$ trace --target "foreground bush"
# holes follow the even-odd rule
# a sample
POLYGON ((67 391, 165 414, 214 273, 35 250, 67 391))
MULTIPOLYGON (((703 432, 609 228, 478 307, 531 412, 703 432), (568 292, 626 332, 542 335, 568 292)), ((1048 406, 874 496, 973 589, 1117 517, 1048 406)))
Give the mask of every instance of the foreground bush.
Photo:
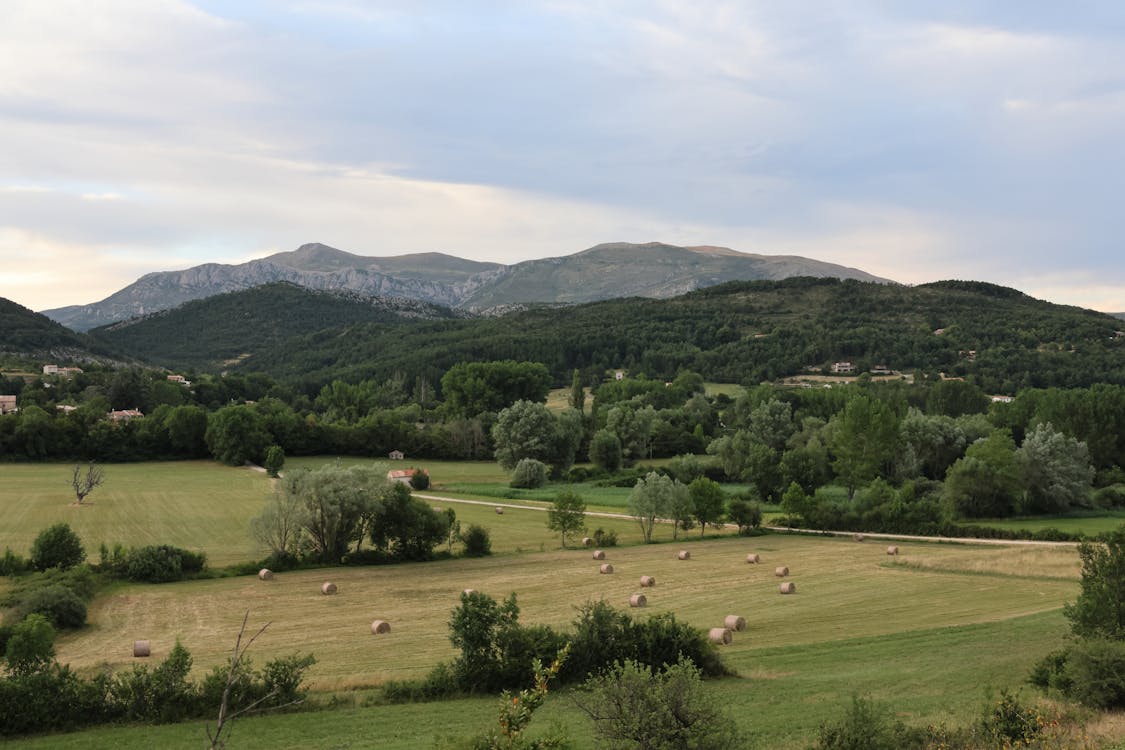
POLYGON ((1079 640, 1064 650, 1047 655, 1034 668, 1028 681, 1047 692, 1075 701, 1092 708, 1104 710, 1125 708, 1125 642, 1099 638, 1079 640))
POLYGON ((44 571, 50 568, 57 567, 64 570, 76 566, 85 559, 86 553, 77 534, 65 523, 59 523, 45 529, 36 537, 31 549, 30 563, 35 570, 44 571))

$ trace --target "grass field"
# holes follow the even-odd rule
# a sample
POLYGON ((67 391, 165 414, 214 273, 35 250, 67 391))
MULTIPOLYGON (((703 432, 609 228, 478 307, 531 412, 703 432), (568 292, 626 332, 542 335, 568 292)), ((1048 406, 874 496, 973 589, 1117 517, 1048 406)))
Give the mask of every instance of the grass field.
POLYGON ((1047 528, 1053 528, 1067 532, 1080 532, 1091 535, 1114 530, 1125 523, 1125 511, 1117 510, 1115 511, 1099 511, 1097 515, 1081 514, 1014 519, 1000 519, 981 521, 980 524, 998 528, 1017 530, 1035 531, 1047 528))
MULTIPOLYGON (((80 669, 131 664, 130 647, 134 638, 149 638, 158 658, 179 638, 192 652, 198 670, 224 660, 243 613, 249 608, 252 623, 273 622, 255 648, 258 661, 299 650, 317 655, 309 676, 319 691, 353 690, 385 680, 421 676, 437 661, 453 657, 446 623, 462 588, 471 587, 501 597, 517 591, 523 622, 567 626, 581 602, 601 598, 624 607, 641 574, 656 576, 657 584, 640 616, 667 611, 702 629, 720 624, 726 614, 742 614, 752 623, 724 653, 743 677, 715 684, 746 726, 760 733, 763 747, 781 747, 795 729, 806 734, 857 690, 895 701, 899 710, 926 720, 946 718, 980 702, 983 686, 1018 686, 1034 659, 1058 645, 1065 629, 1058 608, 1077 593, 1075 551, 1056 548, 1028 550, 935 544, 902 545, 899 559, 889 562, 883 545, 813 537, 775 535, 752 539, 726 538, 689 544, 692 560, 678 561, 676 545, 664 544, 609 549, 614 575, 599 575, 588 550, 557 551, 386 567, 303 571, 280 574, 271 582, 242 578, 120 588, 91 607, 91 628, 59 639, 59 658, 80 669), (789 565, 797 596, 778 596, 774 566, 789 565), (375 617, 394 623, 390 636, 372 637, 367 627, 375 617), (340 586, 338 596, 322 597, 318 585, 329 578, 340 586), (763 555, 760 566, 742 562, 749 549, 763 555)), ((463 726, 465 715, 487 720, 493 703, 486 699, 465 712, 440 702, 431 709, 463 726)), ((426 747, 442 722, 414 725, 412 739, 385 747, 426 747)), ((357 711, 376 723, 408 712, 409 707, 379 707, 357 711)), ((300 724, 325 721, 321 713, 275 720, 300 724)), ((564 704, 554 708, 568 725, 577 721, 575 709, 564 704)), ((493 527, 534 511, 509 511, 493 527)), ((245 747, 297 746, 254 744, 245 747)))
POLYGON ((90 556, 95 558, 100 543, 133 545, 168 544, 205 552, 211 565, 223 565, 255 558, 258 553, 246 530, 249 519, 258 514, 272 489, 265 475, 243 468, 231 468, 209 461, 190 461, 105 465, 105 483, 91 494, 83 506, 76 506, 70 484, 72 464, 0 464, 0 511, 4 520, 0 527, 0 545, 26 556, 36 535, 43 529, 58 522, 66 522, 79 534, 90 556))

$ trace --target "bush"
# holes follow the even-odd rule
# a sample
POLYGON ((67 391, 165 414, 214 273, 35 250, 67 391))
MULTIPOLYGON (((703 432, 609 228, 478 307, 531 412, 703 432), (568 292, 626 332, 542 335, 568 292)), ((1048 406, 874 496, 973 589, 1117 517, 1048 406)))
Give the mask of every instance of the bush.
POLYGON ((728 516, 731 521, 736 524, 740 535, 748 536, 756 529, 761 526, 763 516, 761 507, 758 502, 749 502, 743 499, 732 499, 728 507, 728 516))
POLYGON ((422 491, 428 489, 430 485, 430 478, 427 472, 423 469, 418 469, 410 478, 409 484, 413 490, 422 491))
POLYGON ((1093 499, 1093 504, 1098 508, 1109 509, 1125 507, 1125 485, 1115 485, 1100 488, 1094 492, 1093 499))
POLYGON ((851 705, 842 719, 822 723, 818 731, 815 750, 905 750, 909 748, 921 748, 925 746, 923 733, 908 728, 901 722, 893 719, 889 710, 864 698, 853 696, 851 705))
POLYGON ((49 586, 31 591, 15 610, 26 616, 38 614, 43 616, 58 628, 80 628, 86 623, 87 609, 85 602, 71 589, 61 584, 54 584, 49 586))
POLYGON ((617 546, 618 540, 616 530, 611 530, 607 531, 599 527, 593 533, 592 537, 597 547, 613 547, 617 546))
POLYGON ((489 531, 485 528, 479 525, 473 524, 462 534, 461 540, 464 547, 464 555, 468 557, 476 557, 491 555, 491 544, 489 531))
POLYGON ((280 471, 283 467, 285 462, 285 455, 282 447, 276 444, 268 447, 265 453, 263 466, 266 470, 269 477, 278 477, 280 471))
POLYGON ((131 550, 127 555, 124 570, 125 577, 132 581, 154 583, 159 583, 183 580, 187 576, 202 572, 206 562, 205 553, 195 553, 168 545, 155 545, 131 550))
POLYGON ((30 569, 30 562, 9 549, 5 549, 4 555, 0 559, 0 576, 12 576, 30 569))
POLYGON ((47 667, 28 674, 0 680, 0 716, 5 718, 0 723, 0 735, 13 735, 68 730, 108 719, 102 688, 98 682, 83 682, 69 669, 52 662, 47 667))
POLYGON ((54 659, 53 643, 55 636, 55 630, 45 615, 34 613, 29 615, 11 631, 4 648, 4 653, 8 670, 14 675, 20 676, 39 671, 47 667, 54 659))
POLYGON ((512 488, 533 489, 546 485, 548 471, 545 464, 535 459, 525 458, 519 461, 514 470, 510 484, 512 488))
POLYGON ((1045 690, 1052 691, 1089 707, 1102 710, 1125 708, 1125 642, 1099 638, 1081 639, 1063 651, 1051 653, 1038 663, 1033 670, 1029 682, 1045 690))
POLYGON ((40 571, 55 567, 65 570, 79 564, 85 559, 86 555, 78 535, 65 523, 58 523, 42 531, 33 542, 30 561, 33 568, 40 571))

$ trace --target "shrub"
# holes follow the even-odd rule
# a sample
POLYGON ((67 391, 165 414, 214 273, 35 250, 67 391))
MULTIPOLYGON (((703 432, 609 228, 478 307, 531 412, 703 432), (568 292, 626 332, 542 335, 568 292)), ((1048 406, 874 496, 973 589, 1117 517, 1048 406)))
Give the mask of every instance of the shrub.
POLYGON ((464 532, 461 539, 464 547, 464 555, 468 557, 476 557, 491 555, 491 544, 489 531, 485 528, 479 525, 473 524, 464 532))
POLYGON ((54 584, 32 590, 17 607, 17 611, 26 615, 37 614, 42 615, 58 628, 77 628, 86 624, 87 608, 85 602, 70 588, 61 584, 54 584))
POLYGON ((422 491, 428 489, 430 485, 430 478, 427 472, 423 469, 418 469, 410 478, 409 482, 412 489, 419 491, 422 491))
POLYGON ((763 517, 761 507, 758 502, 749 502, 743 499, 734 499, 729 503, 728 512, 729 519, 738 526, 739 534, 745 536, 750 535, 754 529, 760 527, 763 517))
POLYGON ((59 523, 45 529, 38 535, 32 545, 30 562, 34 569, 42 571, 55 567, 65 570, 79 564, 85 559, 86 555, 78 535, 65 523, 59 523))
POLYGON ((178 641, 165 660, 152 669, 145 665, 136 665, 130 670, 117 674, 108 681, 106 699, 118 716, 128 721, 176 721, 196 714, 199 709, 199 692, 188 679, 192 664, 192 656, 178 641))
POLYGON ((285 455, 282 447, 276 444, 268 447, 265 453, 264 461, 263 465, 269 477, 278 477, 280 471, 283 467, 285 462, 285 455))
POLYGON ((853 696, 851 705, 840 720, 823 722, 818 731, 814 750, 902 750, 925 747, 920 731, 908 729, 902 722, 893 720, 889 709, 878 705, 867 699, 857 696, 853 696))
POLYGON ((157 545, 133 549, 127 555, 124 572, 125 577, 130 580, 139 582, 160 583, 182 580, 187 576, 201 572, 205 566, 206 559, 204 553, 196 553, 168 545, 157 545))
POLYGON ((421 680, 389 681, 383 685, 383 696, 385 700, 395 703, 414 702, 425 702, 450 697, 460 692, 455 674, 450 666, 444 663, 439 663, 421 680))
POLYGON ((30 565, 29 561, 6 548, 2 557, 0 557, 0 576, 11 576, 25 571, 29 569, 30 565))
POLYGON ((519 461, 514 470, 510 484, 512 488, 533 489, 544 486, 547 481, 547 467, 543 462, 529 458, 524 458, 519 461))
POLYGON ((1005 690, 1001 690, 999 698, 986 707, 980 723, 983 734, 1001 747, 1028 747, 1039 736, 1047 722, 1046 718, 1036 707, 1025 705, 1021 702, 1018 695, 1014 695, 1005 690))
POLYGON ((618 540, 616 530, 611 530, 607 531, 599 527, 593 533, 592 539, 597 547, 612 547, 617 546, 618 540))
POLYGON ((1125 708, 1125 643, 1107 639, 1093 638, 1080 640, 1064 651, 1051 653, 1036 665, 1029 681, 1041 688, 1056 691, 1065 697, 1096 709, 1116 709, 1125 708))

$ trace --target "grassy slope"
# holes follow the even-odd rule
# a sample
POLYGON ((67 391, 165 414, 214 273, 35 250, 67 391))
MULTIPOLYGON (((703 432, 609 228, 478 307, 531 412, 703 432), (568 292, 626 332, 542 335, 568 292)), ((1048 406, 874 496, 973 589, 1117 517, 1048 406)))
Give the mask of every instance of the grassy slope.
POLYGON ((5 479, 0 484, 0 511, 5 522, 0 525, 0 548, 8 547, 26 556, 35 537, 44 527, 65 521, 78 533, 91 557, 96 558, 99 543, 137 545, 165 543, 206 552, 211 564, 224 565, 256 557, 256 549, 247 532, 248 519, 258 514, 271 489, 265 475, 241 468, 232 468, 206 461, 106 465, 105 484, 88 497, 88 507, 76 507, 70 484, 72 464, 4 464, 1 470, 5 479))

